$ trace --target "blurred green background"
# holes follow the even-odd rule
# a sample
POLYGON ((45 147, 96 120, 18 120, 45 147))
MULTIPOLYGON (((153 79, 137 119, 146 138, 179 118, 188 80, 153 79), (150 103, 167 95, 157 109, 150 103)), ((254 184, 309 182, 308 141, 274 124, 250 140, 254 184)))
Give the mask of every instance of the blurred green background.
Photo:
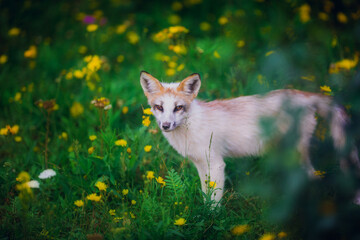
POLYGON ((298 164, 298 156, 294 149, 296 138, 292 133, 274 141, 272 150, 262 158, 227 159, 226 192, 222 206, 215 210, 210 209, 211 200, 203 201, 198 175, 193 165, 174 151, 161 135, 152 116, 146 113, 147 103, 139 83, 140 70, 145 70, 164 82, 179 81, 195 72, 201 75, 202 83, 199 98, 209 100, 264 93, 274 89, 293 88, 330 95, 346 109, 352 121, 347 128, 349 140, 359 147, 360 127, 360 75, 358 71, 360 44, 360 3, 355 0, 329 1, 264 0, 232 1, 197 0, 167 1, 112 0, 106 1, 17 1, 1 0, 0 5, 0 203, 0 239, 234 239, 360 239, 359 223, 360 208, 352 202, 359 182, 356 170, 349 159, 350 171, 345 174, 339 170, 338 155, 346 155, 350 149, 338 154, 334 151, 326 122, 320 119, 311 147, 312 159, 322 179, 310 181, 298 164), (39 178, 39 173, 48 168, 54 169, 57 175, 46 180, 39 178), (39 181, 39 188, 31 188, 26 184, 31 180, 39 181), (106 191, 96 186, 99 181, 107 186, 106 191), (88 197, 94 192, 102 199, 88 197), (113 107, 109 110, 103 109, 108 103, 113 107))

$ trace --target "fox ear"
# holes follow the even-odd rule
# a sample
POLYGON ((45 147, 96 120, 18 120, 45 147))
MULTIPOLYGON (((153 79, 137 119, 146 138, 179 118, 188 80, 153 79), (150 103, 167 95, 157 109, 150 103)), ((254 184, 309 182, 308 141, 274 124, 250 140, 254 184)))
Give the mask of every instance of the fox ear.
POLYGON ((197 95, 199 91, 201 84, 200 75, 197 73, 195 73, 186 78, 181 82, 177 88, 177 90, 183 92, 187 95, 189 95, 193 97, 191 98, 195 98, 197 95))
POLYGON ((140 82, 144 92, 146 96, 150 95, 157 92, 160 92, 163 88, 162 84, 155 78, 151 75, 148 73, 144 71, 142 71, 140 75, 140 82))

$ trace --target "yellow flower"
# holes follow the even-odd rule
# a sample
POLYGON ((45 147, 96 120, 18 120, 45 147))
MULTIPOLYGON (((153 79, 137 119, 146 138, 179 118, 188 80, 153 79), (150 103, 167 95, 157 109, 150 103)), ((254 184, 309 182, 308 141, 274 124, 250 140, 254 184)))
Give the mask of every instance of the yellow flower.
POLYGON ((90 155, 94 152, 95 148, 94 147, 90 147, 89 149, 88 147, 88 152, 90 155))
POLYGON ((250 230, 250 229, 249 225, 245 224, 243 225, 238 225, 234 227, 231 229, 231 233, 236 236, 241 235, 246 232, 250 230))
POLYGON ((182 71, 184 69, 185 65, 184 64, 180 64, 177 68, 177 71, 182 71))
POLYGON ((287 237, 287 233, 282 231, 283 232, 279 232, 277 236, 280 238, 284 238, 287 237))
POLYGON ((221 25, 224 25, 228 23, 228 18, 224 16, 223 16, 218 19, 218 23, 221 25))
POLYGON ((165 186, 166 184, 166 183, 162 177, 160 176, 157 178, 155 178, 158 183, 161 184, 163 185, 161 186, 165 186))
POLYGON ((187 221, 183 218, 178 218, 180 219, 175 220, 174 225, 181 226, 185 224, 186 222, 187 221))
POLYGON ((319 178, 324 178, 324 175, 327 173, 324 171, 316 170, 318 171, 314 171, 314 175, 317 176, 321 177, 319 178))
POLYGON ((241 48, 245 46, 245 41, 243 40, 239 40, 237 43, 237 47, 241 48))
POLYGON ((146 176, 146 177, 148 180, 152 180, 154 177, 154 172, 152 171, 147 171, 146 176))
POLYGON ((8 130, 11 134, 16 135, 17 134, 19 130, 19 126, 17 125, 15 125, 11 127, 9 126, 7 126, 8 130))
POLYGON ((14 101, 19 102, 21 101, 21 96, 23 95, 19 92, 17 92, 14 97, 14 101))
POLYGON ((144 148, 145 153, 146 152, 150 152, 152 148, 152 146, 150 145, 146 145, 144 148))
POLYGON ((85 54, 87 51, 87 47, 83 45, 81 45, 78 50, 79 53, 81 54, 85 54))
POLYGON ((89 138, 92 142, 93 141, 97 139, 97 136, 95 135, 90 135, 89 138))
POLYGON ((132 205, 135 205, 136 203, 135 199, 134 201, 133 199, 131 202, 132 205))
POLYGON ((89 32, 93 32, 97 30, 98 29, 98 25, 96 24, 89 24, 87 27, 87 31, 89 32))
POLYGON ((21 142, 22 141, 22 137, 18 136, 17 136, 14 138, 15 142, 21 142))
POLYGON ((65 79, 69 80, 73 78, 73 73, 72 72, 68 72, 67 74, 66 72, 65 79))
POLYGON ((214 57, 219 59, 220 58, 221 58, 220 54, 216 51, 215 50, 213 54, 214 56, 214 57))
POLYGON ((76 78, 80 79, 84 77, 84 73, 80 70, 76 70, 75 72, 74 70, 73 76, 76 78))
POLYGON ((0 131, 0 135, 4 135, 3 136, 8 134, 8 128, 1 128, 0 131))
POLYGON ((101 191, 106 191, 107 187, 108 186, 104 183, 100 181, 99 181, 97 182, 96 182, 95 186, 101 191))
POLYGON ((176 11, 180 11, 183 7, 182 3, 178 1, 174 2, 173 2, 171 7, 172 9, 172 10, 176 11))
POLYGON ((168 76, 172 76, 176 74, 176 70, 174 69, 169 68, 169 69, 166 70, 166 75, 168 76))
POLYGON ((319 12, 318 14, 318 18, 323 21, 328 21, 329 19, 329 18, 328 14, 327 14, 323 12, 319 12))
POLYGON ((139 35, 135 32, 133 31, 131 31, 127 33, 126 36, 126 37, 129 42, 129 43, 134 45, 138 43, 140 39, 139 35))
POLYGON ((325 85, 324 86, 320 86, 320 90, 323 92, 324 92, 325 95, 330 95, 331 93, 331 88, 329 86, 325 85))
POLYGON ((348 22, 348 18, 347 17, 344 13, 340 12, 337 14, 337 18, 339 22, 344 23, 344 24, 348 22))
POLYGON ((309 5, 307 4, 303 4, 303 5, 299 7, 300 21, 303 23, 305 23, 309 21, 310 19, 310 15, 311 9, 309 5))
POLYGON ((128 27, 128 24, 120 24, 122 25, 118 25, 116 29, 116 33, 118 34, 121 34, 125 32, 128 27))
POLYGON ((266 57, 271 55, 272 54, 276 52, 272 50, 273 51, 268 51, 265 55, 266 57))
POLYGON ((131 148, 127 148, 127 153, 130 154, 131 154, 132 150, 131 152, 131 148))
POLYGON ((77 117, 78 117, 83 114, 84 110, 84 108, 81 103, 77 102, 74 102, 71 107, 70 110, 71 115, 76 118, 77 117))
POLYGON ((30 176, 27 172, 23 171, 22 172, 21 171, 16 179, 16 181, 21 182, 29 182, 30 180, 30 176))
POLYGON ((116 141, 115 140, 115 145, 125 147, 127 146, 127 141, 123 139, 121 139, 116 141))
POLYGON ((126 106, 125 105, 122 109, 122 113, 125 114, 127 114, 129 110, 130 109, 126 106))
POLYGON ((101 198, 101 195, 98 195, 94 193, 93 193, 87 196, 88 201, 89 200, 92 201, 99 202, 101 198))
POLYGON ((87 63, 88 62, 87 67, 87 69, 89 69, 91 73, 98 71, 101 68, 102 62, 101 58, 97 55, 93 55, 95 56, 90 56, 90 60, 89 61, 86 61, 87 59, 86 60, 84 59, 87 63))
POLYGON ((168 21, 171 25, 175 25, 180 23, 181 19, 178 15, 174 14, 173 14, 168 17, 168 21))
POLYGON ((16 36, 20 34, 20 29, 15 27, 11 28, 8 32, 8 35, 11 36, 16 36))
POLYGON ((124 61, 124 55, 119 55, 117 58, 117 62, 120 63, 124 61))
POLYGON ((0 56, 0 64, 3 64, 7 62, 8 58, 8 56, 4 54, 0 56))
POLYGON ((265 233, 267 234, 263 234, 259 240, 274 240, 275 239, 275 235, 271 233, 265 233))
POLYGON ((203 31, 209 31, 211 29, 211 25, 207 22, 201 22, 200 25, 200 29, 203 31))
POLYGON ((108 211, 110 212, 108 213, 112 216, 115 216, 116 215, 115 210, 116 209, 112 209, 108 211))
POLYGON ((147 109, 143 109, 143 114, 148 115, 152 115, 152 113, 151 108, 145 108, 147 109))
POLYGON ((147 127, 150 125, 151 121, 150 122, 150 117, 148 116, 144 118, 142 122, 143 125, 147 127))
POLYGON ((122 192, 122 193, 125 197, 128 193, 130 191, 127 189, 123 189, 122 192))
POLYGON ((24 57, 29 58, 36 58, 37 54, 37 49, 35 45, 31 45, 28 50, 27 49, 24 53, 24 57))
POLYGON ((216 188, 216 182, 212 181, 209 182, 209 187, 212 188, 216 188))
POLYGON ((62 139, 67 140, 68 138, 68 134, 66 132, 62 132, 60 136, 59 134, 59 139, 62 139))
POLYGON ((74 201, 74 203, 77 207, 81 207, 84 206, 84 202, 81 200, 78 200, 74 201))

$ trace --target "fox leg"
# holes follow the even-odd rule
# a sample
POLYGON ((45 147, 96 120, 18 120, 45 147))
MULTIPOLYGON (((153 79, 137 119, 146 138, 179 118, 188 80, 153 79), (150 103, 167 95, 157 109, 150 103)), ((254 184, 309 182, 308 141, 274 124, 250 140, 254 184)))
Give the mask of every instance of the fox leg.
POLYGON ((200 177, 202 190, 204 193, 208 193, 210 189, 210 182, 214 182, 214 185, 211 187, 215 189, 214 190, 212 194, 211 199, 218 203, 221 199, 223 195, 223 192, 225 180, 225 162, 224 162, 222 157, 211 157, 211 159, 208 164, 208 162, 207 161, 195 162, 195 165, 198 171, 200 177))

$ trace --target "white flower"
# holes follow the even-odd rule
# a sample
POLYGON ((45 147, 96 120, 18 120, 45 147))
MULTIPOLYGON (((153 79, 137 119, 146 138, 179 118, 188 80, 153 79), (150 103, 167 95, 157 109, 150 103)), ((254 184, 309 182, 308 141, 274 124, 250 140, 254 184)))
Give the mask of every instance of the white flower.
POLYGON ((48 169, 44 170, 41 174, 40 172, 39 178, 41 179, 45 179, 50 178, 56 175, 56 172, 52 169, 48 169))
POLYGON ((103 108, 105 109, 103 110, 108 110, 112 108, 112 106, 113 105, 109 104, 103 108))
POLYGON ((33 188, 39 188, 39 182, 35 180, 30 180, 32 181, 27 182, 28 187, 33 188))

